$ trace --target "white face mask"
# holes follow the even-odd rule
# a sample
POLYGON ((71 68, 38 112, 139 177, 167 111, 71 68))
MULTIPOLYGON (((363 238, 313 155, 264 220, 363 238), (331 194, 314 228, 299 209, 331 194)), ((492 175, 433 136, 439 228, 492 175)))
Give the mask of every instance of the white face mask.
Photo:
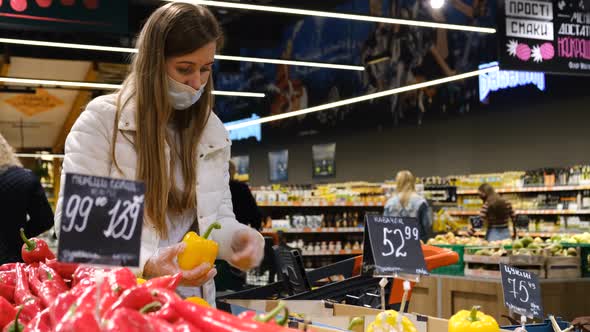
POLYGON ((190 86, 181 83, 175 80, 168 76, 168 89, 171 105, 177 110, 183 110, 188 108, 197 102, 203 94, 206 84, 202 85, 199 90, 196 90, 190 86))

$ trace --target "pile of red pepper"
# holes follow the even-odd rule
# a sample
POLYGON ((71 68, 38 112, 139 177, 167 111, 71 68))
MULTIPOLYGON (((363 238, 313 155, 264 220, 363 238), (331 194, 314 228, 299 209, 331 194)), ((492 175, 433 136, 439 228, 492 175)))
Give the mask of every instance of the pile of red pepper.
POLYGON ((211 308, 195 304, 181 298, 174 292, 182 278, 181 274, 151 279, 139 285, 135 275, 128 268, 118 268, 98 271, 91 267, 57 262, 54 255, 40 239, 26 239, 22 254, 25 263, 13 263, 0 266, 0 331, 5 332, 72 332, 76 331, 93 332, 114 332, 118 331, 139 332, 246 331, 273 331, 286 332, 295 330, 282 327, 271 321, 271 315, 263 319, 247 315, 239 317, 211 308))

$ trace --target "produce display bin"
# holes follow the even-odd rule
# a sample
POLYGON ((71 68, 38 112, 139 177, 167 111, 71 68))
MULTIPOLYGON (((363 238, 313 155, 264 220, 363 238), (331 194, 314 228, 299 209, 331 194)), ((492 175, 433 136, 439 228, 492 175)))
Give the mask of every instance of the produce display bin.
POLYGON ((461 245, 434 245, 437 247, 449 249, 457 253, 459 257, 459 261, 457 263, 447 266, 443 266, 429 271, 433 274, 447 275, 458 276, 464 276, 464 266, 465 268, 464 259, 464 249, 469 246, 461 245))
MULTIPOLYGON (((554 332, 551 321, 547 319, 543 323, 535 324, 527 324, 526 327, 527 332, 554 332)), ((561 329, 565 329, 569 327, 570 323, 562 320, 561 318, 556 318, 556 321, 561 329)), ((503 326, 502 329, 507 330, 513 331, 522 326, 518 325, 513 325, 511 326, 503 326)))
POLYGON ((590 244, 582 244, 566 243, 562 243, 563 248, 580 248, 579 254, 581 261, 581 273, 582 277, 586 278, 590 277, 590 267, 589 263, 590 249, 590 244))

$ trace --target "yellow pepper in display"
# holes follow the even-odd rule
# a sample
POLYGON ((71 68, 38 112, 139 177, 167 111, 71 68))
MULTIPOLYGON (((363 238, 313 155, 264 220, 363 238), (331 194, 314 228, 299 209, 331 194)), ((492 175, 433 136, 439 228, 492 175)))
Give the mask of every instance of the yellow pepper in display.
POLYGON ((184 251, 178 255, 178 265, 183 270, 191 270, 204 263, 209 263, 212 268, 218 253, 218 244, 211 240, 207 240, 213 229, 220 229, 221 225, 217 222, 215 222, 209 226, 202 237, 191 231, 184 236, 182 241, 187 245, 184 251))
POLYGON ((499 332, 499 326, 494 318, 479 311, 479 307, 475 306, 470 310, 462 310, 460 311, 450 318, 448 332, 499 332))
POLYGON ((145 283, 146 281, 145 279, 141 278, 137 278, 136 281, 137 281, 137 285, 140 285, 145 283))
POLYGON ((394 310, 388 310, 378 314, 374 322, 370 323, 366 332, 417 332, 417 330, 413 323, 405 316, 402 317, 402 330, 400 331, 398 328, 398 312, 394 310))
POLYGON ((207 307, 210 307, 209 303, 203 299, 199 297, 189 297, 184 300, 198 305, 199 305, 207 307))

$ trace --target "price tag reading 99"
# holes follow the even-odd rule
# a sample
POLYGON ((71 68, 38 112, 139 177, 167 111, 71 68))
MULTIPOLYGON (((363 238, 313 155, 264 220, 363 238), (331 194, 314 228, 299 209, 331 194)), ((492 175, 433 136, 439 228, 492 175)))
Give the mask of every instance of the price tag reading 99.
POLYGON ((107 265, 138 266, 144 206, 144 184, 137 182, 124 180, 74 174, 66 174, 59 239, 58 252, 59 261, 107 265))
POLYGON ((531 272, 515 268, 504 264, 500 264, 505 306, 512 311, 530 318, 543 318, 543 308, 541 300, 541 294, 539 281, 537 275, 531 272))
POLYGON ((417 220, 413 218, 392 217, 375 215, 366 215, 365 236, 363 267, 365 273, 381 276, 395 276, 400 274, 417 276, 422 275, 428 275, 420 242, 420 233, 417 220))

